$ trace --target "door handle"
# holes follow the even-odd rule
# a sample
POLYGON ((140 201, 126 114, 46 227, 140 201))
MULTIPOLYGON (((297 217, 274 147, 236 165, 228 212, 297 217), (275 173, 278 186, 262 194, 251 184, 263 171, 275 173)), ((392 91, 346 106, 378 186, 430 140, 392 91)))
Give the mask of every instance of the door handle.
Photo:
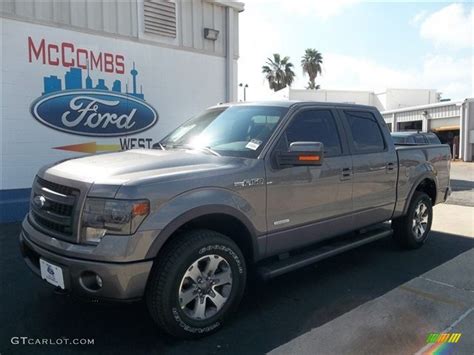
POLYGON ((386 167, 387 171, 393 171, 395 168, 395 164, 392 162, 388 163, 387 163, 386 167))
POLYGON ((352 169, 350 168, 343 168, 341 174, 341 180, 348 180, 352 178, 352 169))

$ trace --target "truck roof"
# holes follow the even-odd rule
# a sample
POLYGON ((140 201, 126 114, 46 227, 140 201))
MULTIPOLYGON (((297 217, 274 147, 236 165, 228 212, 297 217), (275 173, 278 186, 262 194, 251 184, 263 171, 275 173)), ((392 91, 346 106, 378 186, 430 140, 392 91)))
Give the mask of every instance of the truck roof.
POLYGON ((310 101, 288 100, 279 100, 275 101, 257 101, 237 102, 223 103, 215 106, 215 107, 230 106, 238 105, 259 106, 273 106, 284 107, 291 108, 289 107, 312 105, 316 104, 319 106, 326 106, 330 107, 334 106, 348 108, 357 108, 372 109, 370 110, 377 109, 373 106, 366 105, 347 103, 328 102, 310 101))

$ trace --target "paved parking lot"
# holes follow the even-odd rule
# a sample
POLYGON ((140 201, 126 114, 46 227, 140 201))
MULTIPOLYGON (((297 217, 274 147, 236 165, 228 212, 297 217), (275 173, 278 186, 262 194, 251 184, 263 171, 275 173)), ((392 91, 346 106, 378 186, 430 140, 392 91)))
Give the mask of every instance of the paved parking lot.
MULTIPOLYGON (((199 341, 187 342, 173 340, 159 332, 148 315, 143 304, 119 305, 85 304, 70 298, 54 294, 49 286, 32 274, 23 263, 17 247, 18 224, 1 225, 0 230, 0 265, 2 285, 0 292, 2 303, 0 311, 0 353, 76 353, 90 350, 99 353, 233 354, 290 353, 313 352, 315 346, 323 352, 345 352, 357 353, 364 350, 362 339, 368 339, 387 353, 395 353, 403 344, 403 349, 414 352, 422 346, 427 332, 441 330, 455 320, 468 304, 465 297, 473 299, 472 287, 461 296, 452 294, 456 288, 431 284, 423 275, 448 262, 455 264, 440 274, 447 285, 452 274, 473 275, 474 265, 465 260, 473 260, 473 256, 467 257, 462 254, 474 248, 472 217, 473 208, 451 205, 441 205, 435 209, 435 223, 430 242, 420 250, 406 252, 398 249, 390 239, 382 240, 265 283, 251 286, 236 317, 219 333, 199 341), (15 336, 25 336, 41 338, 76 337, 95 338, 95 344, 87 346, 36 346, 10 345, 10 339, 15 336), (446 307, 446 303, 433 301, 430 297, 456 302, 458 306, 446 307), (401 290, 399 286, 420 291, 416 293, 401 290), (350 334, 357 334, 366 338, 352 339, 350 334)), ((463 323, 466 340, 472 335, 473 327, 463 323)), ((437 276, 430 275, 430 279, 436 280, 437 276)))
POLYGON ((448 204, 453 204, 474 207, 474 163, 458 162, 454 162, 451 166, 451 180, 452 194, 448 200, 448 204))

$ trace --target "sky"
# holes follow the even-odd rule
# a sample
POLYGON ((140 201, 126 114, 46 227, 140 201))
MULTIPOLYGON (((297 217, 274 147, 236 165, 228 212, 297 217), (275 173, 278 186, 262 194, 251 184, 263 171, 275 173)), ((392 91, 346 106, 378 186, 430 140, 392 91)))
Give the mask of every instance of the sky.
MULTIPOLYGON (((386 88, 406 88, 435 89, 442 93, 442 98, 455 100, 474 96, 474 35, 473 2, 428 2, 335 0, 245 0, 245 9, 239 16, 240 57, 238 64, 238 82, 248 84, 247 100, 267 99, 270 92, 261 70, 267 58, 276 53, 289 57, 295 67, 296 79, 291 88, 302 89, 306 87, 308 79, 302 73, 300 62, 306 48, 314 48, 323 54, 323 73, 316 81, 322 89, 351 90, 369 90, 377 93, 384 92, 386 88)), ((239 100, 243 95, 243 89, 239 87, 239 100)))

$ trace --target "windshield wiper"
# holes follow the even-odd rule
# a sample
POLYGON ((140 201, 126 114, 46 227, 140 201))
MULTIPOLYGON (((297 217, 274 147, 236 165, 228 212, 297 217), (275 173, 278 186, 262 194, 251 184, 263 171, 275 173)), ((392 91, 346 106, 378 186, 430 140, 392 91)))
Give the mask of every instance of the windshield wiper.
POLYGON ((212 154, 216 156, 221 156, 221 154, 220 154, 216 151, 209 147, 197 147, 196 149, 205 151, 212 154))
POLYGON ((175 145, 172 145, 171 149, 172 147, 173 149, 178 148, 183 148, 193 150, 198 150, 209 153, 216 156, 221 156, 218 152, 214 150, 210 147, 206 146, 196 146, 189 144, 179 144, 175 145))

